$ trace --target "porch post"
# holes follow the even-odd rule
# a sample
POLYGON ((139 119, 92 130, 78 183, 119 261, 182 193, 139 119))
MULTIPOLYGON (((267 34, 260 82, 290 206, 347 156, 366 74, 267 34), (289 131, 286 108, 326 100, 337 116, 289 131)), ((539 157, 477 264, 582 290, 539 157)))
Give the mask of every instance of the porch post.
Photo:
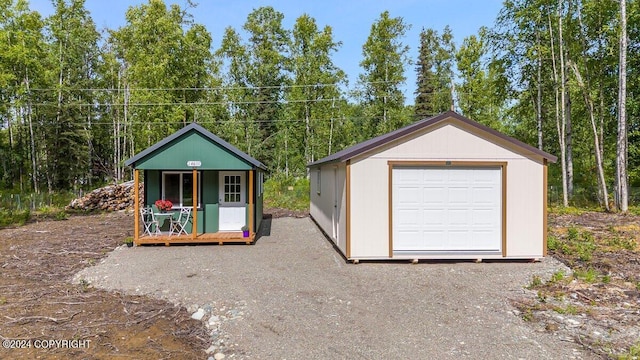
POLYGON ((197 212, 198 200, 197 193, 198 195, 197 188, 198 190, 197 177, 197 169, 194 168, 192 173, 193 175, 193 180, 192 199, 193 207, 192 214, 193 212, 192 233, 192 240, 195 240, 197 236, 197 212))
POLYGON ((253 197, 254 191, 254 170, 250 170, 249 173, 249 217, 248 222, 249 222, 248 226, 250 235, 253 234, 254 205, 253 197))
POLYGON ((137 245, 139 238, 139 225, 140 217, 139 194, 139 170, 135 168, 134 173, 134 241, 137 245))

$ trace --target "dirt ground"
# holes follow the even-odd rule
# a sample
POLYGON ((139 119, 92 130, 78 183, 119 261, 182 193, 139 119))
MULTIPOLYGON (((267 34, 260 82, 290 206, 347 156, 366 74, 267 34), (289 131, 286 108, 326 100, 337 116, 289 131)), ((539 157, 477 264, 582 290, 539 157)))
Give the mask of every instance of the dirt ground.
POLYGON ((187 313, 185 309, 176 307, 170 303, 143 296, 134 296, 94 289, 85 284, 73 285, 69 281, 77 271, 91 265, 122 244, 124 238, 132 235, 132 219, 130 215, 116 213, 90 216, 72 216, 68 220, 36 222, 17 228, 0 230, 0 338, 3 342, 0 358, 23 359, 75 358, 94 359, 119 358, 166 358, 203 359, 204 328, 187 313), (75 340, 65 343, 51 343, 50 340, 75 340), (25 341, 5 343, 11 339, 21 339, 25 341))
POLYGON ((550 227, 549 243, 550 255, 560 260, 571 269, 574 273, 557 274, 545 282, 533 279, 530 287, 531 297, 514 299, 514 303, 523 313, 523 318, 541 331, 552 333, 562 338, 579 343, 594 353, 607 358, 621 356, 636 360, 640 354, 640 245, 640 215, 588 212, 580 215, 550 215, 549 223, 550 227))
MULTIPOLYGON (((106 358, 207 358, 203 350, 209 345, 209 335, 202 323, 191 319, 186 309, 150 296, 127 295, 116 291, 103 291, 83 283, 73 284, 69 281, 80 270, 96 264, 122 243, 124 238, 133 234, 131 214, 112 213, 89 216, 72 216, 68 220, 33 222, 22 227, 0 230, 0 340, 15 339, 31 340, 31 348, 0 348, 0 358, 24 359, 73 358, 99 359, 106 358), (50 345, 43 349, 44 340, 75 340, 67 346, 50 345)), ((579 215, 550 215, 551 234, 560 243, 550 254, 565 263, 574 271, 595 271, 594 279, 567 274, 555 280, 532 281, 529 289, 509 298, 522 318, 538 331, 582 346, 598 356, 608 357, 629 351, 640 339, 640 216, 599 213, 586 213, 579 215), (572 232, 579 235, 579 243, 585 243, 588 258, 583 250, 572 251, 572 232), (586 245, 596 243, 594 249, 586 245)), ((266 217, 301 217, 307 214, 273 210, 266 217)), ((390 265, 374 264, 375 272, 390 265)), ((26 342, 12 343, 21 347, 27 346, 26 342)), ((411 274, 410 267, 400 271, 411 274)))

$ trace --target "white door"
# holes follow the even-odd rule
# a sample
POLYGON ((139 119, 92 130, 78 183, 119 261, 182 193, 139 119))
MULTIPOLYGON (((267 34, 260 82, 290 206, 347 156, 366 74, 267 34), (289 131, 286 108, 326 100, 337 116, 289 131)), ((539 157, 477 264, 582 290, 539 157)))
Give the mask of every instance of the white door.
POLYGON ((246 196, 245 173, 236 171, 219 172, 219 231, 240 231, 245 224, 246 218, 246 196))
POLYGON ((421 252, 501 252, 502 236, 502 200, 501 167, 429 167, 427 168, 394 168, 392 173, 393 223, 393 251, 401 253, 421 252))

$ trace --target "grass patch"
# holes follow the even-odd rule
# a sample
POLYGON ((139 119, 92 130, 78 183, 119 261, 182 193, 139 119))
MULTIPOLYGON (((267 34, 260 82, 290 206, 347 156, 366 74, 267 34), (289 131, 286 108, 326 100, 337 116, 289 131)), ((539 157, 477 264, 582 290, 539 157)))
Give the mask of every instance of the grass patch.
POLYGON ((620 360, 636 360, 640 358, 640 342, 637 342, 637 343, 630 347, 627 352, 623 354, 620 354, 616 357, 620 360))
POLYGON ((576 315, 579 311, 578 307, 574 306, 574 305, 569 304, 565 307, 561 307, 557 306, 552 309, 559 314, 566 315, 576 315))
POLYGON ((554 284, 559 282, 563 280, 565 278, 565 274, 563 270, 559 270, 555 272, 554 273, 548 283, 554 284))
POLYGON ((11 226, 20 226, 25 224, 30 218, 31 214, 28 209, 24 210, 15 210, 3 208, 0 208, 0 228, 11 226))
POLYGON ((280 208, 299 211, 308 211, 310 204, 310 184, 308 178, 298 178, 279 176, 277 175, 265 181, 264 187, 265 191, 264 196, 264 206, 268 208, 280 208))
POLYGON ((560 206, 548 206, 548 213, 556 215, 581 215, 587 212, 596 211, 602 211, 602 209, 596 208, 577 207, 571 206, 566 207, 560 206))
POLYGON ((555 251, 559 251, 566 255, 575 257, 584 262, 589 262, 593 257, 594 252, 597 248, 595 238, 592 233, 586 230, 582 230, 572 226, 567 229, 567 235, 565 240, 561 240, 555 237, 549 236, 552 240, 547 242, 549 249, 555 251))
POLYGON ((531 281, 527 287, 525 288, 530 289, 532 289, 540 286, 543 285, 543 282, 540 276, 536 275, 533 275, 531 281))
POLYGON ((634 250, 637 245, 635 238, 626 238, 616 233, 616 234, 611 237, 608 241, 608 246, 612 247, 614 251, 619 250, 634 250))
POLYGON ((591 284, 595 283, 599 281, 601 277, 598 271, 592 268, 589 268, 585 270, 583 269, 578 269, 574 270, 574 275, 576 278, 584 281, 591 284))

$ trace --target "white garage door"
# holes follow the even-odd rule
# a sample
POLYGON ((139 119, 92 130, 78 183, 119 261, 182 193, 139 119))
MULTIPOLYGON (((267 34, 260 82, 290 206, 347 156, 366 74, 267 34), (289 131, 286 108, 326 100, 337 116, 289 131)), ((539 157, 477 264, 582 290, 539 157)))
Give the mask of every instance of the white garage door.
POLYGON ((501 205, 501 167, 443 167, 413 168, 402 167, 392 169, 393 186, 392 190, 393 248, 394 253, 439 252, 499 252, 501 248, 501 205))

